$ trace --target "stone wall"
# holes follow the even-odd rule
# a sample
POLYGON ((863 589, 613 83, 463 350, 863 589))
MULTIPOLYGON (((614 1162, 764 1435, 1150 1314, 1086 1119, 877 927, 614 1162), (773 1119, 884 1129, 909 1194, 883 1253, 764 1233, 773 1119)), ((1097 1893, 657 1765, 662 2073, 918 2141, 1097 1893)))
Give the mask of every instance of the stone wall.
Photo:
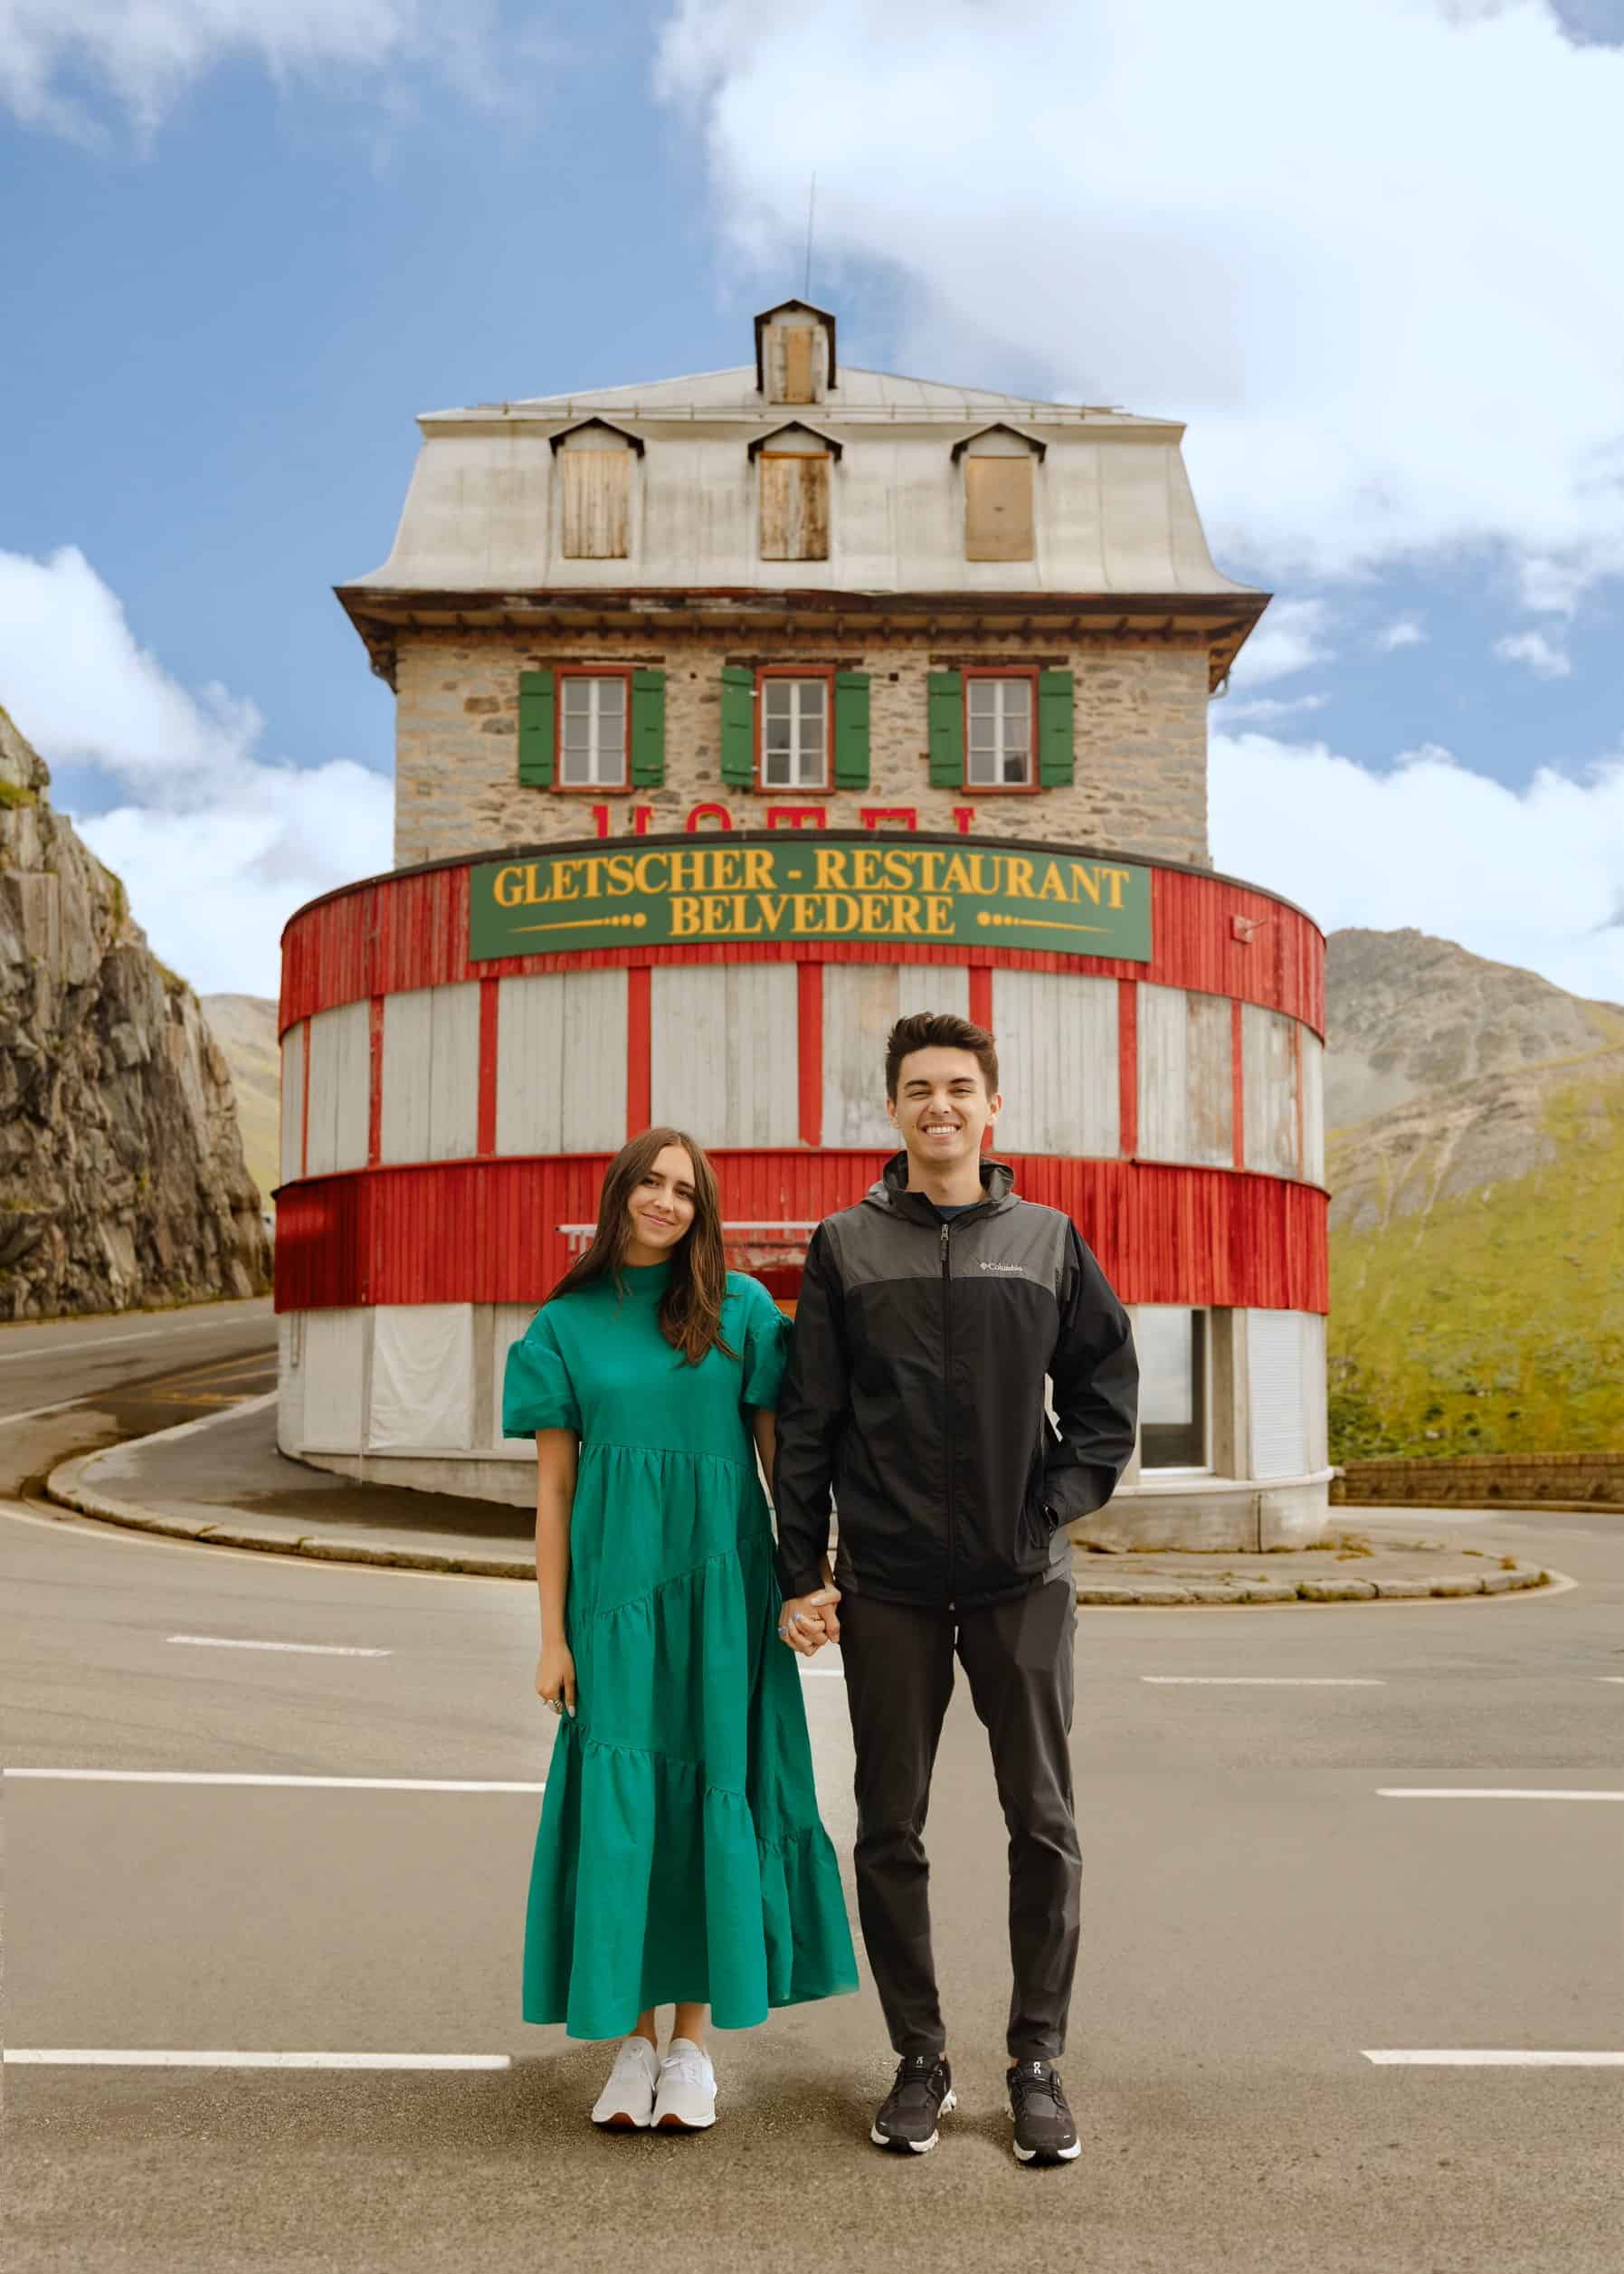
POLYGON ((0 709, 0 1318, 20 1318, 261 1294, 270 1289, 270 1251, 258 1191, 245 1169, 229 1070, 191 988, 153 957, 119 880, 100 864, 46 799, 50 771, 0 709))
POLYGON ((1015 651, 1008 641, 946 651, 926 642, 813 649, 800 642, 746 649, 738 633, 690 633, 659 643, 613 633, 540 646, 530 634, 401 635, 397 663, 396 866, 594 832, 592 804, 609 803, 613 834, 630 827, 629 805, 651 805, 651 830, 681 828, 689 807, 703 799, 728 805, 737 827, 764 826, 766 805, 814 803, 825 808, 830 827, 858 826, 860 806, 913 806, 921 829, 954 830, 954 807, 974 806, 973 834, 1046 839, 1209 866, 1206 804, 1208 652, 1200 641, 1119 647, 1106 638, 1015 651), (861 794, 728 791, 718 774, 719 674, 722 664, 794 663, 865 671, 870 675, 871 786, 861 794), (527 668, 594 662, 659 666, 666 671, 666 780, 662 788, 623 794, 521 787, 517 765, 518 674, 527 668), (928 784, 927 681, 930 671, 970 664, 1068 666, 1076 673, 1076 779, 1072 787, 1023 794, 933 790, 928 784))
POLYGON ((1397 1457, 1349 1460, 1334 1482, 1331 1496, 1334 1505, 1532 1508, 1545 1506, 1572 1508, 1624 1509, 1624 1452, 1475 1455, 1433 1459, 1397 1457))

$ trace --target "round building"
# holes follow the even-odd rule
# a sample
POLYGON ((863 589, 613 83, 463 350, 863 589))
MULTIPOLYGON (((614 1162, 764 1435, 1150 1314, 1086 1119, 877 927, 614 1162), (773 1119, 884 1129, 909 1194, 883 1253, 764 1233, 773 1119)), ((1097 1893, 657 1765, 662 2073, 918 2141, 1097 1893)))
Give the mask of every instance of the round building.
POLYGON ((1006 1104, 995 1137, 1024 1194, 1068 1212, 1133 1313, 1144 1374, 1140 1446, 1114 1502, 1078 1534, 1117 1545, 1265 1546, 1313 1535, 1325 1513, 1323 934, 1289 902, 1211 871, 1206 845, 1206 706, 1268 600, 1213 567, 1171 423, 844 368, 831 316, 793 301, 756 319, 755 364, 695 378, 432 414, 392 557, 339 596, 397 699, 396 868, 301 909, 284 932, 282 1151, 277 1268, 282 1450, 335 1470, 521 1503, 533 1494, 533 1445, 500 1437, 502 1359, 586 1233, 608 1156, 651 1121, 691 1128, 717 1165, 731 1259, 792 1303, 803 1245, 821 1215, 857 1201, 896 1142, 883 1112, 883 1037, 904 1012, 953 1009, 995 1032, 1006 1104))

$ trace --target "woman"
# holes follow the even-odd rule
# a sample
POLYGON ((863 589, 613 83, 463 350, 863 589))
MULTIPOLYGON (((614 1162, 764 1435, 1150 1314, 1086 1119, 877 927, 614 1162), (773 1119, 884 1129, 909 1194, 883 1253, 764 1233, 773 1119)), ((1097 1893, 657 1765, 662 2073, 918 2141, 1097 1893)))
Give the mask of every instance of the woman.
POLYGON ((774 1638, 780 1602, 756 1451, 769 1470, 787 1324, 759 1281, 726 1270, 716 1178, 701 1148, 679 1131, 655 1127, 625 1147, 606 1170, 594 1238, 508 1354, 504 1384, 504 1432, 537 1435, 537 1566, 542 1625, 537 1693, 560 1714, 532 1869, 524 1965, 524 2018, 564 2024, 578 2039, 624 2038, 592 2120, 613 2128, 705 2129, 715 2121, 716 2077, 703 2041, 707 2004, 720 2028, 753 2027, 770 2008, 855 1989, 857 1976, 837 1863, 818 1813, 797 1664, 774 1638), (676 2006, 669 2052, 659 2059, 654 2009, 676 2006))

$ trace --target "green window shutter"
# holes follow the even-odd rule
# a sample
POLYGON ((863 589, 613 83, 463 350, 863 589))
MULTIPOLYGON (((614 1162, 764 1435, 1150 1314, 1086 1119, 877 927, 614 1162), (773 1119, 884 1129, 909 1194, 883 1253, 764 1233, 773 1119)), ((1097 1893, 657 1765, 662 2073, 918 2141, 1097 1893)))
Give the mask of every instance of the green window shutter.
POLYGON ((932 788, 962 789, 964 780, 964 740, 962 674, 956 670, 928 674, 929 781, 932 788))
POLYGON ((665 672, 659 669, 639 669, 632 671, 631 699, 631 782, 636 787, 660 786, 665 780, 665 672))
POLYGON ((555 760, 555 675, 549 669, 519 672, 518 780, 523 785, 546 787, 553 785, 555 760))
POLYGON ((866 672, 845 671, 836 673, 834 704, 834 784, 838 789, 868 790, 870 781, 869 726, 869 678, 866 672))
POLYGON ((721 670, 720 770, 723 783, 731 787, 748 789, 754 786, 755 772, 755 673, 748 667, 725 666, 721 670))
POLYGON ((1043 787, 1071 786, 1075 776, 1074 715, 1074 675, 1070 670, 1045 670, 1039 673, 1038 689, 1039 725, 1038 747, 1040 784, 1043 787))

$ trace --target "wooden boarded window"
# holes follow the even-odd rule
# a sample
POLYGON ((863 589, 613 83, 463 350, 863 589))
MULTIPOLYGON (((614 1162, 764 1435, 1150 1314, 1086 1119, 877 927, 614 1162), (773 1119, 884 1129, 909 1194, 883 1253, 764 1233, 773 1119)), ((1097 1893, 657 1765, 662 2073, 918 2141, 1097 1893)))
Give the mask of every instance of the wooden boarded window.
POLYGON ((829 456, 828 452, 764 452, 760 453, 761 557, 765 560, 826 560, 829 556, 829 456))
POLYGON ((563 556, 570 559, 609 559, 628 557, 629 552, 632 452, 626 448, 603 449, 565 448, 557 454, 563 486, 563 556))
POLYGON ((782 332, 783 381, 782 399, 786 403, 805 404, 812 402, 815 395, 813 364, 814 333, 810 324, 793 328, 785 327, 782 332))
POLYGON ((1021 561, 1034 558, 1033 457, 1024 452, 1020 455, 966 454, 962 461, 965 492, 965 558, 972 561, 1021 561))

